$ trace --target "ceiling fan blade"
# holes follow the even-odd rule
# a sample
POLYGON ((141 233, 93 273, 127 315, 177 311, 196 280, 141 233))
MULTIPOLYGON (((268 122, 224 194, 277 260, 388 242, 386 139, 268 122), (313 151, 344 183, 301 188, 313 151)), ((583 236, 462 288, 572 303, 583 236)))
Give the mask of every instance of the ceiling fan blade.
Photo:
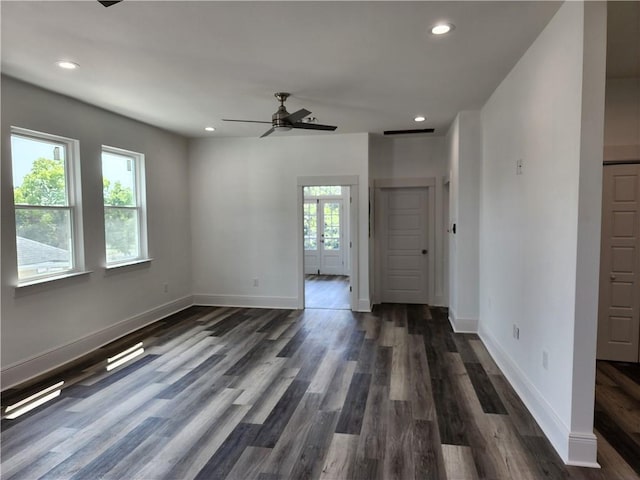
POLYGON ((301 122, 296 123, 292 124, 292 128, 305 129, 315 130, 334 131, 337 129, 337 126, 326 125, 320 124, 301 122))
POLYGON ((311 112, 305 109, 302 109, 290 114, 283 119, 286 121, 293 124, 298 122, 304 118, 305 117, 311 114, 311 112))
POLYGON ((262 135, 259 137, 261 138, 265 137, 269 135, 275 131, 275 127, 274 129, 273 127, 267 131, 262 135))
POLYGON ((226 119, 222 119, 222 121, 233 122, 240 122, 251 123, 255 123, 272 124, 272 122, 270 121, 262 121, 246 120, 226 119))
POLYGON ((105 7, 108 7, 121 2, 123 0, 99 0, 97 1, 105 7))

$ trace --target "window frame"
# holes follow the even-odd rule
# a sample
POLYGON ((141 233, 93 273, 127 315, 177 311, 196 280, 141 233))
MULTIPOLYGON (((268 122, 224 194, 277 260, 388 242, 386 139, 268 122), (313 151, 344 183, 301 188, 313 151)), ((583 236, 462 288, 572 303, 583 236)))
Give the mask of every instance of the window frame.
POLYGON ((16 263, 16 271, 17 287, 23 287, 48 282, 81 274, 88 273, 85 268, 81 204, 80 153, 78 140, 58 135, 33 130, 15 126, 10 126, 11 183, 12 187, 13 219, 15 229, 16 263), (70 233, 70 268, 60 271, 31 276, 27 278, 20 279, 17 248, 18 226, 16 220, 16 214, 17 210, 42 210, 69 211, 70 233), (15 186, 13 177, 14 163, 12 140, 14 136, 30 140, 55 143, 65 146, 65 160, 64 164, 65 180, 66 206, 55 205, 15 204, 15 186))
POLYGON ((148 250, 147 212, 145 155, 142 153, 111 146, 101 145, 101 178, 103 185, 104 179, 104 175, 102 172, 102 168, 104 160, 102 155, 105 153, 127 157, 132 159, 134 175, 134 186, 135 190, 134 195, 135 206, 111 206, 105 205, 104 192, 103 188, 102 193, 103 215, 103 223, 105 244, 104 255, 104 265, 107 270, 143 263, 151 261, 148 250), (138 256, 134 258, 129 258, 121 260, 109 262, 107 256, 107 250, 106 213, 107 209, 113 209, 132 210, 137 211, 138 247, 138 256))

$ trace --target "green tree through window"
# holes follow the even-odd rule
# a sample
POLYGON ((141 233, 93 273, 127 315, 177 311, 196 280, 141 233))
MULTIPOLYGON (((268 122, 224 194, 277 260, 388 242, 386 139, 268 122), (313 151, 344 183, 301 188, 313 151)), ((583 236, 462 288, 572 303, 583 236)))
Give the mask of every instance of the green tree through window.
POLYGON ((51 276, 56 276, 83 266, 81 259, 76 254, 76 235, 81 229, 81 220, 76 203, 74 153, 77 149, 77 141, 43 133, 11 127, 11 152, 14 207, 16 234, 17 274, 20 282, 51 276))
POLYGON ((103 188, 105 231, 106 253, 107 265, 115 265, 132 261, 146 257, 146 239, 145 216, 143 199, 144 186, 143 155, 109 147, 103 147, 102 158, 103 188))
MULTIPOLYGON (((129 209, 115 208, 105 208, 105 229, 107 233, 108 258, 129 258, 138 256, 138 245, 137 220, 129 209)), ((123 186, 118 180, 112 184, 108 179, 104 178, 103 185, 104 205, 111 207, 126 207, 133 204, 133 193, 131 188, 123 186)))
MULTIPOLYGON (((14 189, 14 201, 16 205, 49 206, 64 206, 68 204, 66 196, 64 164, 62 160, 56 160, 40 157, 34 161, 31 170, 25 175, 21 185, 14 189)), ((66 212, 49 209, 20 208, 16 210, 16 228, 18 236, 30 239, 51 246, 67 250, 69 249, 69 231, 66 212)))

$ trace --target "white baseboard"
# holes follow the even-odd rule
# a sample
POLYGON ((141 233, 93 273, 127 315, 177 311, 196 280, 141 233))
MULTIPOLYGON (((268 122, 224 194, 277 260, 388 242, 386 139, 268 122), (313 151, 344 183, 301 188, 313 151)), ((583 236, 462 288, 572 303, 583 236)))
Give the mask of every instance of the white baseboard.
POLYGON ((237 295, 193 294, 193 304, 197 305, 235 307, 250 308, 268 308, 291 309, 298 309, 298 301, 297 297, 282 297, 260 296, 237 295))
POLYGON ((25 360, 3 367, 1 373, 1 387, 3 391, 61 366, 105 345, 136 330, 182 310, 192 305, 192 296, 188 295, 141 313, 112 325, 67 344, 50 350, 25 360))
POLYGON ((483 329, 481 324, 479 331, 479 335, 490 354, 516 392, 545 434, 564 462, 568 465, 599 468, 596 458, 597 444, 596 436, 591 432, 571 432, 568 426, 563 421, 544 397, 530 381, 525 374, 487 330, 483 329))
POLYGON ((600 468, 600 466, 597 462, 597 438, 593 432, 588 432, 582 433, 572 432, 569 434, 568 449, 568 456, 566 463, 573 466, 596 468, 600 468))
POLYGON ((478 319, 468 318, 458 318, 453 310, 449 307, 449 320, 452 327, 455 333, 478 333, 478 319))

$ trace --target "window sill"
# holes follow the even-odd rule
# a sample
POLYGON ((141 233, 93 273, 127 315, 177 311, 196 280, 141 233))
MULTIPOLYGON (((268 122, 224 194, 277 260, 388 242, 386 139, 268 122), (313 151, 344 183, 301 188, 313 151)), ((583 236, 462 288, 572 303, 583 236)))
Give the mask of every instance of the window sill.
POLYGON ((131 261, 116 264, 108 265, 105 268, 106 272, 116 271, 124 268, 137 266, 149 264, 152 262, 153 258, 145 258, 143 259, 138 259, 131 261))
POLYGON ((16 294, 26 292, 34 291, 45 288, 50 285, 53 285, 62 282, 80 277, 87 276, 93 272, 89 270, 81 271, 72 272, 56 276, 42 278, 28 281, 22 282, 15 286, 15 290, 16 294))

